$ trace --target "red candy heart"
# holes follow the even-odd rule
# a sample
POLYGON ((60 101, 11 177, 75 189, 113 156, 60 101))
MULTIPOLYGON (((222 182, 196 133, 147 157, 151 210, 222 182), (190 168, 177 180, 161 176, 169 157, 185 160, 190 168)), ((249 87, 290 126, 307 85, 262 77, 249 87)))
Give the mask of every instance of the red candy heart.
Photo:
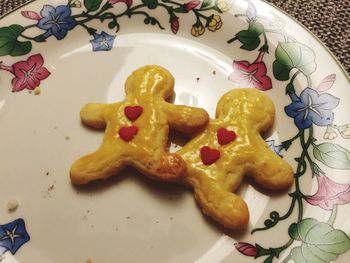
POLYGON ((225 145, 235 140, 237 136, 235 132, 233 131, 228 130, 225 128, 219 128, 217 132, 217 138, 220 145, 225 145))
POLYGON ((203 164, 208 165, 215 163, 220 157, 220 151, 211 148, 207 146, 203 146, 200 150, 200 156, 203 163, 203 164))
POLYGON ((128 119, 132 121, 134 121, 139 118, 143 111, 143 107, 139 106, 127 106, 126 108, 125 106, 124 112, 128 119))
POLYGON ((122 139, 127 142, 133 139, 138 132, 138 127, 134 126, 131 126, 127 127, 123 127, 119 129, 119 134, 122 139))

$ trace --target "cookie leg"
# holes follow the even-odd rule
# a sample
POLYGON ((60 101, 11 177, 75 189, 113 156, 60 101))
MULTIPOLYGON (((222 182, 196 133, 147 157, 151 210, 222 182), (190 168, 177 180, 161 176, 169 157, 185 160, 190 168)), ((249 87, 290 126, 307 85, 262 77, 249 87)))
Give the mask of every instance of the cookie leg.
POLYGON ((118 173, 125 165, 123 161, 114 152, 110 152, 105 150, 100 149, 95 152, 91 154, 84 156, 76 161, 74 163, 71 167, 70 172, 71 181, 75 184, 78 185, 86 184, 92 181, 99 179, 105 179, 109 177, 118 173))
POLYGON ((203 178, 195 183, 194 191, 196 199, 200 205, 204 213, 208 215, 223 225, 228 228, 235 229, 242 229, 246 227, 248 223, 249 219, 249 213, 248 208, 244 200, 237 195, 221 187, 218 183, 208 179, 203 180, 203 178))
POLYGON ((255 166, 249 168, 248 174, 259 184, 268 189, 276 190, 280 190, 285 189, 289 187, 293 184, 293 171, 291 166, 287 162, 280 158, 277 154, 273 153, 270 149, 266 147, 267 148, 260 148, 254 155, 251 159, 255 166))
POLYGON ((160 155, 160 158, 154 158, 153 156, 144 160, 141 164, 140 160, 135 162, 135 167, 146 174, 155 179, 166 181, 177 181, 181 178, 184 177, 186 169, 186 165, 182 158, 176 154, 171 154, 165 152, 160 155))

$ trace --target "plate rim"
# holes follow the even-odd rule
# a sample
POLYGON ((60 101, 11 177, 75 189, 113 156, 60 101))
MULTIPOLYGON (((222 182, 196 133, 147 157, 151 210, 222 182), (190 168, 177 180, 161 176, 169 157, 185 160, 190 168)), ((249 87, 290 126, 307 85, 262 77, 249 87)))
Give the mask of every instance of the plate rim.
MULTIPOLYGON (((344 66, 330 49, 330 48, 326 46, 324 42, 313 32, 302 23, 299 21, 294 17, 281 8, 271 3, 266 0, 259 0, 261 1, 265 4, 266 4, 270 7, 282 13, 291 19, 309 33, 331 56, 338 66, 341 70, 348 82, 349 85, 350 83, 350 76, 344 66)), ((31 0, 18 6, 8 12, 7 12, 0 16, 0 20, 1 20, 25 6, 34 2, 38 1, 40 0, 31 0)))
MULTIPOLYGON (((308 33, 312 33, 308 35, 313 36, 315 40, 321 44, 322 45, 318 47, 324 49, 322 50, 327 50, 327 51, 335 61, 338 66, 342 69, 344 76, 345 74, 345 79, 347 79, 347 83, 350 84, 350 78, 347 72, 340 62, 338 60, 336 57, 322 41, 310 30, 300 22, 290 15, 281 9, 273 5, 265 0, 262 0, 263 3, 265 3, 274 10, 277 10, 277 12, 280 12, 288 17, 293 21, 300 25, 301 25, 302 28, 306 29, 307 34, 308 33)), ((10 15, 20 15, 20 12, 16 13, 18 10, 30 4, 34 3, 38 3, 39 2, 35 0, 31 0, 27 2, 20 5, 2 16, 0 16, 0 20, 10 15)), ((341 74, 339 70, 335 68, 338 73, 341 74)), ((58 3, 63 2, 63 0, 59 0, 58 3)), ((41 1, 40 3, 45 3, 45 1, 41 1)), ((297 29, 298 31, 302 29, 297 29)))

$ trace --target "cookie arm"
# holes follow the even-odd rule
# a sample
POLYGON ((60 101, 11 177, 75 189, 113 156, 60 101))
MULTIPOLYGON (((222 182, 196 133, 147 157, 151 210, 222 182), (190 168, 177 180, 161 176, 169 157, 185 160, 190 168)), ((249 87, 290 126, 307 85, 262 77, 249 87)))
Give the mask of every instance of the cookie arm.
POLYGON ((88 103, 81 109, 80 113, 80 117, 83 123, 88 126, 95 128, 100 129, 104 128, 106 125, 105 114, 104 114, 108 106, 107 104, 89 103, 88 103))
POLYGON ((164 181, 170 181, 177 182, 185 176, 186 165, 182 158, 177 155, 172 153, 168 153, 164 151, 159 153, 157 157, 153 156, 147 156, 147 155, 143 157, 139 155, 133 155, 134 159, 130 161, 131 165, 143 173, 154 179, 164 181))
POLYGON ((176 130, 183 132, 187 134, 191 134, 195 133, 203 128, 207 123, 209 119, 208 113, 204 109, 186 106, 184 105, 176 105, 168 103, 163 104, 164 112, 165 112, 170 126, 176 130))
POLYGON ((117 174, 120 170, 124 168, 126 164, 123 158, 121 158, 119 154, 113 151, 111 147, 102 147, 95 152, 88 155, 82 157, 74 162, 70 170, 70 177, 73 184, 78 185, 82 185, 100 179, 106 179, 111 176, 117 174))

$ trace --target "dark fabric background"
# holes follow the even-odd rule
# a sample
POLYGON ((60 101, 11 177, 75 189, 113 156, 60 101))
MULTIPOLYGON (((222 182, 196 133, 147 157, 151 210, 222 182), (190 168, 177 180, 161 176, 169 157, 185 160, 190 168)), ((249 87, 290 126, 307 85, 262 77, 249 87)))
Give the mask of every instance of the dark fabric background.
MULTIPOLYGON (((297 19, 321 39, 321 40, 335 55, 350 75, 350 0, 265 0, 275 5, 297 19)), ((29 0, 0 0, 0 15, 1 15, 26 2, 29 0)))

